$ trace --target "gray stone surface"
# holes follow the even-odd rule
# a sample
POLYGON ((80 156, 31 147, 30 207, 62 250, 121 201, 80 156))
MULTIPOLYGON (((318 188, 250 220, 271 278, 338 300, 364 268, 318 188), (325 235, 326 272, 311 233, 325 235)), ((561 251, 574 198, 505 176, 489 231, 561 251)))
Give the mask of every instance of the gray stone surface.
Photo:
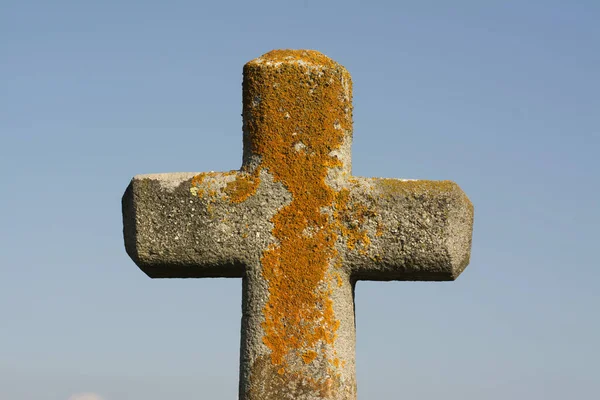
POLYGON ((133 178, 123 197, 124 238, 128 255, 151 278, 243 277, 242 331, 239 399, 249 400, 288 399, 356 399, 355 355, 354 286, 357 280, 410 280, 439 281, 456 279, 469 262, 474 207, 458 186, 451 182, 352 177, 351 172, 352 113, 350 76, 343 67, 315 51, 274 51, 248 63, 244 69, 244 161, 240 171, 141 175, 133 178))

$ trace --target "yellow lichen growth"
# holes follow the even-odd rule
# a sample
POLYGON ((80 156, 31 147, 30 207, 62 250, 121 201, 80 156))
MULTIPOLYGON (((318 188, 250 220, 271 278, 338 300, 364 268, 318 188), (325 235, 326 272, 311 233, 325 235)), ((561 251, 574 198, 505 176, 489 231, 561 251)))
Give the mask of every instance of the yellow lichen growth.
MULTIPOLYGON (((343 161, 334 154, 352 133, 351 77, 344 68, 319 52, 308 50, 275 50, 247 63, 244 68, 244 148, 258 162, 249 164, 218 192, 233 203, 243 202, 258 190, 260 171, 266 171, 291 194, 291 202, 280 208, 271 219, 274 242, 261 255, 262 275, 267 282, 269 295, 263 310, 263 342, 270 351, 270 363, 273 370, 291 380, 298 379, 310 385, 323 397, 329 396, 341 383, 338 369, 346 364, 336 356, 334 345, 340 324, 334 313, 332 292, 346 283, 340 272, 330 272, 342 268, 342 259, 335 246, 339 242, 351 250, 365 254, 371 241, 364 226, 375 215, 371 209, 350 196, 350 189, 329 186, 326 182, 330 169, 344 167, 343 161), (331 367, 326 369, 331 378, 318 379, 308 376, 299 377, 296 363, 288 364, 287 360, 294 359, 302 363, 325 362, 331 367), (331 359, 327 349, 332 349, 335 354, 331 359)), ((192 180, 192 193, 203 197, 207 188, 207 174, 200 174, 192 180)), ((350 185, 359 184, 350 178, 350 185)))
POLYGON ((239 172, 234 181, 228 183, 223 191, 228 195, 230 201, 234 203, 241 203, 256 192, 260 181, 258 174, 250 174, 243 172, 239 172))
POLYGON ((273 366, 269 360, 261 356, 255 362, 254 370, 250 377, 249 389, 245 398, 255 400, 279 400, 283 398, 290 399, 314 399, 315 397, 325 399, 354 399, 356 391, 355 381, 353 376, 343 379, 338 375, 334 374, 331 369, 327 369, 327 377, 317 378, 273 366))
POLYGON ((321 383, 319 383, 320 391, 319 395, 323 398, 331 398, 335 391, 334 388, 334 382, 332 378, 327 378, 321 383))
POLYGON ((375 236, 377 237, 381 237, 384 233, 385 228, 383 223, 382 221, 378 221, 377 223, 375 236))
MULTIPOLYGON (((277 182, 281 182, 292 195, 292 202, 280 209, 272 219, 274 226, 272 233, 277 242, 264 251, 262 258, 263 277, 268 281, 269 297, 263 311, 265 317, 263 342, 271 351, 271 360, 274 365, 283 365, 287 355, 304 357, 308 349, 317 349, 319 343, 333 345, 339 324, 334 315, 330 287, 321 285, 327 278, 326 272, 337 255, 334 245, 338 237, 338 224, 321 209, 334 207, 337 193, 324 182, 330 168, 341 166, 341 161, 330 153, 340 147, 351 128, 351 104, 349 96, 350 75, 342 67, 318 52, 281 50, 271 52, 245 65, 244 98, 244 119, 247 124, 246 144, 261 160, 260 169, 267 169, 277 182)), ((325 354, 315 352, 315 357, 325 357, 325 354)))
MULTIPOLYGON (((331 281, 337 283, 337 287, 342 287, 343 283, 343 279, 340 274, 341 273, 335 272, 334 271, 331 275, 331 281)), ((340 258, 338 257, 337 257, 338 259, 340 258)))
POLYGON ((307 364, 311 363, 317 356, 317 353, 314 351, 310 350, 310 351, 305 352, 302 356, 304 363, 307 364))
POLYGON ((371 242, 366 230, 363 226, 366 220, 375 216, 375 212, 365 205, 360 203, 356 204, 351 204, 350 199, 350 189, 343 189, 337 193, 336 210, 334 214, 336 223, 342 235, 346 240, 346 245, 349 250, 358 250, 361 254, 365 255, 371 242))
POLYGON ((200 173, 192 178, 191 184, 190 191, 194 196, 203 197, 204 193, 204 191, 203 190, 199 188, 202 184, 207 175, 207 173, 200 173))
POLYGON ((260 183, 260 179, 257 170, 254 174, 250 174, 244 171, 230 171, 226 173, 201 173, 193 177, 191 183, 190 191, 194 196, 203 197, 206 195, 210 200, 214 200, 220 195, 224 195, 231 203, 240 203, 246 200, 255 193, 260 183), (223 178, 229 176, 234 176, 235 178, 218 191, 213 188, 206 191, 206 187, 210 187, 211 183, 215 184, 217 177, 223 178), (209 182, 212 178, 214 182, 209 182))

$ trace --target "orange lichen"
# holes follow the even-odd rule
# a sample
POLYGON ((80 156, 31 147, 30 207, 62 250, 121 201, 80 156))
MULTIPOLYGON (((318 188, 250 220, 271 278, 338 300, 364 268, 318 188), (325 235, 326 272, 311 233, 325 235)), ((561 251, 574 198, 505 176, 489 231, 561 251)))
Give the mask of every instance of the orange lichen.
MULTIPOLYGON (((244 143, 245 152, 253 157, 233 179, 225 184, 213 185, 207 180, 213 173, 196 175, 192 180, 192 193, 201 196, 215 197, 219 195, 233 203, 243 202, 255 193, 260 183, 259 173, 266 171, 291 194, 291 202, 280 208, 271 219, 274 242, 261 254, 262 277, 267 281, 269 295, 263 310, 263 342, 270 351, 270 367, 279 377, 270 380, 269 391, 284 378, 290 382, 303 382, 298 386, 328 398, 343 385, 338 370, 346 362, 338 358, 334 346, 340 324, 334 313, 332 291, 343 286, 345 281, 339 271, 342 266, 342 257, 336 249, 336 243, 365 254, 371 241, 364 226, 375 216, 372 210, 351 197, 351 190, 341 185, 334 188, 326 183, 331 169, 349 167, 334 153, 350 138, 352 126, 351 77, 344 68, 317 51, 275 50, 245 64, 243 90, 244 143), (306 365, 318 361, 330 365, 326 370, 327 378, 303 377, 296 361, 306 365)), ((268 366, 256 363, 257 374, 268 366)), ((345 390, 354 393, 355 387, 345 383, 345 390)), ((359 182, 350 178, 350 186, 356 186, 359 182)))
POLYGON ((209 173, 200 173, 192 178, 191 185, 191 189, 192 194, 199 196, 197 197, 202 197, 204 193, 204 191, 200 188, 205 179, 208 174, 209 173))
POLYGON ((352 376, 344 379, 332 373, 331 369, 327 368, 327 373, 330 377, 316 378, 300 374, 296 372, 286 370, 281 374, 278 368, 272 365, 270 361, 261 356, 256 360, 253 374, 249 377, 250 383, 246 398, 254 400, 281 400, 282 398, 291 399, 312 399, 316 396, 325 399, 356 399, 356 385, 352 376))
POLYGON ((239 172, 234 181, 227 183, 224 192, 229 196, 229 200, 234 203, 241 203, 256 192, 260 181, 258 174, 249 174, 245 172, 239 172))
MULTIPOLYGON (((334 271, 331 275, 331 281, 333 281, 337 283, 337 287, 342 287, 343 285, 343 279, 340 274, 341 273, 335 272, 334 271)), ((338 258, 339 260, 339 257, 338 258)))
POLYGON ((272 233, 277 242, 264 251, 262 258, 263 275, 269 286, 269 297, 263 311, 265 317, 263 342, 271 351, 271 360, 274 365, 283 365, 287 356, 300 356, 306 361, 305 355, 314 353, 314 357, 326 357, 324 353, 307 349, 320 349, 319 343, 333 345, 340 322, 335 318, 329 285, 324 288, 321 283, 327 279, 326 273, 337 254, 334 246, 338 238, 338 223, 322 209, 335 207, 337 192, 325 183, 329 168, 342 167, 341 161, 330 153, 342 145, 345 135, 351 131, 351 104, 349 96, 350 76, 342 67, 318 52, 284 50, 271 52, 245 65, 244 98, 244 116, 247 126, 245 142, 253 154, 260 156, 261 162, 258 168, 268 170, 277 182, 281 182, 292 195, 292 202, 280 209, 272 219, 274 226, 272 233))
POLYGON ((382 221, 378 221, 377 223, 375 236, 377 237, 381 237, 384 233, 385 228, 383 223, 382 221))
POLYGON ((307 364, 311 363, 317 356, 317 354, 315 351, 309 350, 311 351, 308 351, 303 354, 302 355, 303 361, 307 364))
POLYGON ((346 240, 346 245, 349 250, 353 250, 357 249, 361 254, 366 254, 368 248, 371 242, 366 230, 363 226, 366 220, 375 216, 375 212, 365 205, 360 203, 356 204, 350 202, 350 189, 343 189, 337 193, 336 210, 334 214, 335 222, 339 229, 342 235, 346 240))
POLYGON ((334 382, 332 378, 327 378, 319 385, 320 387, 320 397, 325 398, 329 398, 333 395, 334 391, 334 382))
POLYGON ((225 173, 200 173, 192 178, 190 190, 193 195, 200 197, 206 196, 209 200, 215 200, 219 194, 224 195, 231 203, 240 203, 246 200, 255 193, 260 183, 260 179, 257 170, 254 174, 250 174, 244 171, 230 171, 225 173), (225 186, 218 191, 210 186, 215 184, 218 177, 222 178, 234 175, 234 180, 227 182, 225 186))

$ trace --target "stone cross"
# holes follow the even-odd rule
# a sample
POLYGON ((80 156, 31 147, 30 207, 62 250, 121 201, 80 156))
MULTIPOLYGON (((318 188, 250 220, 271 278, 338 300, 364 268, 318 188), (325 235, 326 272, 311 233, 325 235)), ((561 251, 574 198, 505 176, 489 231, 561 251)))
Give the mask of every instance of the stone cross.
POLYGON ((239 398, 243 400, 319 399, 356 400, 354 287, 357 280, 443 281, 456 279, 469 262, 474 208, 462 190, 453 182, 354 177, 351 173, 352 105, 351 77, 345 68, 319 52, 308 50, 274 50, 244 65, 243 94, 243 161, 240 171, 141 175, 133 178, 122 199, 126 251, 139 267, 151 278, 242 277, 243 287, 239 398))

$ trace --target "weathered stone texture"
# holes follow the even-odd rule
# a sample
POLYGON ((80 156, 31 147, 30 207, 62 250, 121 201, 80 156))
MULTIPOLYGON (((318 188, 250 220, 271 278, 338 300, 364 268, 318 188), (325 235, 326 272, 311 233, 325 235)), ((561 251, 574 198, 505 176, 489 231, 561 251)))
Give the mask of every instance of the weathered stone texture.
POLYGON ((151 277, 243 277, 243 288, 240 383, 240 399, 352 400, 356 398, 355 351, 354 286, 357 280, 454 280, 469 263, 474 208, 464 193, 452 182, 352 177, 351 172, 352 116, 351 77, 343 67, 316 51, 278 50, 245 64, 243 85, 244 149, 241 171, 142 175, 134 178, 123 197, 124 233, 127 252, 140 268, 151 277))

